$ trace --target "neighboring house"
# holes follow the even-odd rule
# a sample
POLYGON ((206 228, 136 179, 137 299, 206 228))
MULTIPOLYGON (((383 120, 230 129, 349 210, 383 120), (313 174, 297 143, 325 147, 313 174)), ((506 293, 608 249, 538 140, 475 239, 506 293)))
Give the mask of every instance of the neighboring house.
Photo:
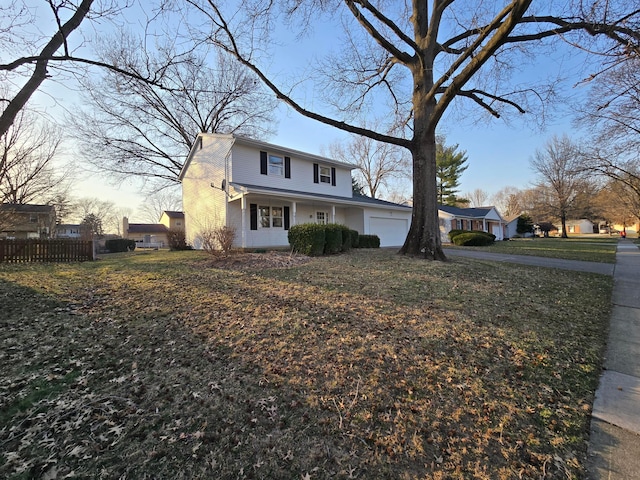
POLYGON ((0 204, 0 237, 20 239, 37 238, 49 238, 55 235, 56 216, 55 207, 50 205, 12 204, 0 204))
POLYGON ((170 230, 185 230, 185 223, 184 221, 185 217, 184 212, 170 211, 164 211, 161 216, 159 223, 164 225, 170 230))
POLYGON ((503 240, 505 237, 505 221, 494 206, 472 208, 462 208, 450 206, 440 205, 438 214, 439 218, 441 237, 441 241, 446 243, 451 242, 447 234, 452 230, 477 230, 491 233, 496 236, 496 240, 503 240))
POLYGON ((244 248, 284 247, 289 245, 287 234, 292 225, 307 223, 341 223, 362 234, 374 234, 380 236, 381 246, 399 246, 404 243, 411 221, 411 207, 352 194, 351 173, 353 165, 240 136, 202 133, 196 139, 179 177, 182 183, 182 189, 187 241, 198 249, 202 247, 202 234, 222 226, 233 227, 236 232, 234 246, 244 248))
POLYGON ((81 226, 78 224, 59 224, 55 226, 55 234, 56 238, 66 238, 77 239, 81 238, 81 226))
MULTIPOLYGON (((514 215, 505 219, 505 226, 504 230, 505 234, 505 238, 510 239, 508 238, 513 238, 521 235, 517 232, 518 220, 521 215, 514 215)), ((533 234, 526 234, 527 236, 533 234)))
MULTIPOLYGON (((580 219, 578 220, 566 220, 566 226, 568 234, 589 234, 598 233, 599 229, 597 225, 586 219, 580 219)), ((562 226, 559 229, 559 234, 562 234, 562 226)))
POLYGON ((128 218, 123 216, 123 237, 129 239, 134 239, 138 248, 162 248, 168 246, 168 237, 167 235, 169 230, 165 224, 149 224, 129 223, 128 218))

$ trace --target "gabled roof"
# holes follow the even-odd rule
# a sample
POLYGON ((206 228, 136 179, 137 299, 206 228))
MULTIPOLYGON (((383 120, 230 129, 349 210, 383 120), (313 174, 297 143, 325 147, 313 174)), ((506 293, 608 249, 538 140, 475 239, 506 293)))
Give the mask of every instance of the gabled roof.
POLYGON ((232 182, 229 184, 236 189, 246 193, 256 193, 291 198, 296 198, 302 200, 310 200, 319 199, 342 204, 362 206, 373 206, 410 211, 412 207, 369 197, 363 195, 355 194, 351 197, 338 196, 290 190, 232 182))
POLYGON ((178 219, 185 219, 184 212, 180 211, 164 211, 163 214, 166 214, 169 218, 178 219))
POLYGON ((474 218, 483 218, 490 212, 492 207, 486 208, 487 207, 471 208, 463 208, 445 205, 439 205, 438 209, 456 216, 460 216, 474 218))
POLYGON ((168 231, 167 227, 162 224, 131 224, 131 222, 128 226, 128 233, 167 233, 168 231))
POLYGON ((48 214, 56 212, 54 206, 50 205, 23 204, 16 204, 4 203, 0 205, 0 210, 4 210, 9 211, 23 213, 44 213, 48 214))

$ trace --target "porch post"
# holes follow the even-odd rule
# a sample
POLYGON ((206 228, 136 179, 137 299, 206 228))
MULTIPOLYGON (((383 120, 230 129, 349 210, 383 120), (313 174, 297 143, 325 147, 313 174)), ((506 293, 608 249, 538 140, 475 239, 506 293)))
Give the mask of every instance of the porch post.
POLYGON ((241 246, 243 249, 246 248, 247 242, 246 234, 247 236, 246 227, 246 196, 242 194, 241 201, 241 231, 242 229, 241 238, 241 246))
POLYGON ((297 203, 298 202, 294 201, 292 203, 292 225, 297 225, 297 217, 296 219, 297 213, 297 203))
POLYGON ((335 205, 332 205, 331 214, 331 223, 335 223, 335 214, 336 210, 335 205))

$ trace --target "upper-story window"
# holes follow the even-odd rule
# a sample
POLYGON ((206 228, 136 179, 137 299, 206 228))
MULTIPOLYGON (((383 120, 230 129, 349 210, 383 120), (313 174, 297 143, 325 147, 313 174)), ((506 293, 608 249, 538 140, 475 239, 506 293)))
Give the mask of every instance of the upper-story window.
POLYGON ((317 164, 313 164, 313 179, 314 183, 321 183, 336 186, 336 171, 335 167, 330 167, 322 165, 317 164))
POLYGON ((331 167, 319 166, 319 178, 321 183, 325 183, 330 184, 331 182, 331 167))
POLYGON ((268 157, 268 175, 272 175, 283 176, 284 172, 284 161, 283 157, 276 155, 270 154, 268 157))
POLYGON ((269 153, 265 151, 260 151, 260 173, 263 175, 276 176, 280 176, 288 179, 291 178, 291 161, 290 157, 277 154, 269 153))

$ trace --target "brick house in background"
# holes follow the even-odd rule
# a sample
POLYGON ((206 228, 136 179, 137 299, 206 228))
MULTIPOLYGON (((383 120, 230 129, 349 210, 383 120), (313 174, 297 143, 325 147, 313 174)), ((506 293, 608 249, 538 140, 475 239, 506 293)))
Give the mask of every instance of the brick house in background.
POLYGON ((31 238, 51 238, 55 236, 56 216, 55 206, 49 205, 12 204, 0 204, 0 238, 30 239, 31 238))

